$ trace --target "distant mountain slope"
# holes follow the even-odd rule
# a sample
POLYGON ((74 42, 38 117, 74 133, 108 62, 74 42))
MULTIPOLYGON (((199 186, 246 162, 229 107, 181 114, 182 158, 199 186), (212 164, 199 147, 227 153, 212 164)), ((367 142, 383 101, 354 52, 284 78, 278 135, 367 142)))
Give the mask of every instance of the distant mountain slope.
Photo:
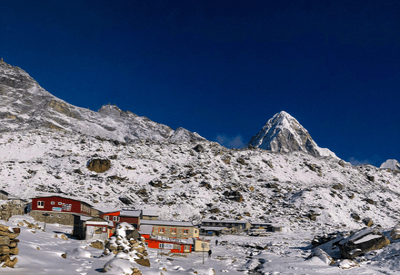
POLYGON ((300 151, 304 152, 316 157, 327 156, 338 158, 333 152, 328 149, 321 148, 317 145, 308 132, 296 119, 283 110, 281 112, 274 115, 264 126, 261 131, 251 138, 250 142, 245 145, 246 148, 250 146, 267 150, 272 152, 285 153, 300 151))
POLYGON ((93 136, 99 136, 103 138, 125 141, 139 139, 168 140, 176 142, 196 141, 204 139, 196 133, 192 133, 182 128, 175 131, 165 125, 154 122, 145 117, 140 117, 128 111, 124 112, 114 105, 108 105, 102 106, 98 112, 91 111, 87 109, 77 107, 57 98, 46 91, 32 78, 24 71, 18 67, 14 67, 4 62, 0 62, 0 115, 1 121, 0 128, 0 132, 27 129, 49 128, 69 132, 78 132, 93 136))

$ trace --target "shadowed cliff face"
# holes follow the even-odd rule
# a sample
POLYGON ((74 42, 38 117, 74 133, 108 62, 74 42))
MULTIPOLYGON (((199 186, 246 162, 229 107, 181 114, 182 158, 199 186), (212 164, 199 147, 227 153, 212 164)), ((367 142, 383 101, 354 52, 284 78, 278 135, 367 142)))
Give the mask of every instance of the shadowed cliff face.
POLYGON ((246 146, 246 147, 250 146, 263 149, 274 152, 281 153, 288 153, 298 151, 305 152, 315 157, 328 156, 336 157, 335 154, 327 149, 320 148, 314 141, 306 129, 294 118, 287 113, 282 111, 269 120, 264 126, 261 131, 251 138, 250 142, 246 146))
POLYGON ((0 132, 8 131, 37 129, 40 128, 49 128, 67 132, 77 132, 93 136, 98 136, 103 138, 124 141, 140 139, 147 139, 163 141, 168 140, 175 142, 185 142, 205 140, 197 134, 184 130, 175 131, 165 125, 157 123, 145 117, 140 117, 129 111, 125 112, 113 105, 108 105, 102 106, 98 113, 96 112, 74 106, 54 96, 46 91, 32 78, 27 73, 21 69, 0 61, 0 117, 2 121, 0 124, 0 132))

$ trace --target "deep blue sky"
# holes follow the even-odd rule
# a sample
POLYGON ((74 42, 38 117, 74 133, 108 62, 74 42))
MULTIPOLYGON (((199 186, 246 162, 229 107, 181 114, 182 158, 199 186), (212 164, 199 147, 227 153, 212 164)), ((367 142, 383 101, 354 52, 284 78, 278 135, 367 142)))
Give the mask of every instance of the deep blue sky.
POLYGON ((110 103, 173 128, 183 127, 196 132, 210 140, 219 141, 228 146, 249 141, 275 113, 284 110, 296 118, 310 133, 319 146, 329 148, 346 161, 379 165, 388 158, 400 159, 400 91, 400 1, 322 1, 267 1, 189 1, 137 1, 133 0, 93 1, 24 1, 0 1, 0 54, 6 62, 24 69, 52 94, 74 105, 97 110, 104 104, 110 103))

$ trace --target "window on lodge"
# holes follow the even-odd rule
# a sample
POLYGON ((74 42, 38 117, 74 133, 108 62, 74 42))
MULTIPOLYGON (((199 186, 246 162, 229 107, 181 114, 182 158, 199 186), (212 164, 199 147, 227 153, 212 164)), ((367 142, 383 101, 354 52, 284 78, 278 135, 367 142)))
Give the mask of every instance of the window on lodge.
POLYGON ((51 205, 54 205, 56 203, 53 201, 51 201, 51 205))
POLYGON ((171 233, 172 235, 176 235, 177 233, 177 229, 175 228, 171 228, 171 233))
POLYGON ((188 235, 189 231, 188 229, 183 229, 183 235, 188 235))
POLYGON ((38 201, 37 203, 37 207, 40 208, 44 208, 44 201, 38 201))
POLYGON ((158 231, 159 234, 165 234, 165 228, 159 228, 158 231))
POLYGON ((113 216, 113 221, 119 222, 118 221, 120 220, 119 216, 113 216))

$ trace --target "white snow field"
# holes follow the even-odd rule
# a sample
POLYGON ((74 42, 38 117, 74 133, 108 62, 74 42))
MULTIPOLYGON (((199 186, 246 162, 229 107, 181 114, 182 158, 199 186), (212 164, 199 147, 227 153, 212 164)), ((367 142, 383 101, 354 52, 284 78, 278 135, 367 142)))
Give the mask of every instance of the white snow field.
MULTIPOLYGON (((185 257, 158 254, 158 250, 148 249, 151 267, 136 266, 145 274, 153 275, 166 274, 202 274, 206 275, 215 274, 399 274, 400 270, 399 254, 400 248, 400 242, 396 241, 382 249, 368 253, 361 258, 360 266, 349 269, 343 269, 339 266, 347 267, 348 263, 347 259, 330 266, 318 257, 314 257, 308 260, 304 259, 311 253, 310 241, 316 232, 299 229, 293 231, 273 233, 265 237, 234 236, 230 235, 209 238, 211 242, 212 256, 210 260, 205 252, 203 265, 203 253, 199 252, 189 254, 185 257), (220 245, 214 245, 217 238, 220 245)), ((89 246, 89 242, 69 238, 73 227, 55 224, 47 224, 45 233, 42 229, 29 229, 24 221, 36 223, 30 216, 13 216, 9 222, 0 222, 9 226, 21 228, 19 247, 18 262, 14 269, 9 268, 1 269, 1 274, 56 274, 60 275, 75 274, 99 274, 107 261, 113 258, 113 256, 100 257, 103 251, 89 246), (66 235, 69 239, 63 239, 62 235, 66 235), (67 256, 63 259, 64 252, 67 256)), ((121 273, 106 272, 110 274, 123 274, 121 273)), ((121 260, 119 264, 123 265, 125 260, 121 260)), ((43 228, 43 222, 38 224, 43 228)))

